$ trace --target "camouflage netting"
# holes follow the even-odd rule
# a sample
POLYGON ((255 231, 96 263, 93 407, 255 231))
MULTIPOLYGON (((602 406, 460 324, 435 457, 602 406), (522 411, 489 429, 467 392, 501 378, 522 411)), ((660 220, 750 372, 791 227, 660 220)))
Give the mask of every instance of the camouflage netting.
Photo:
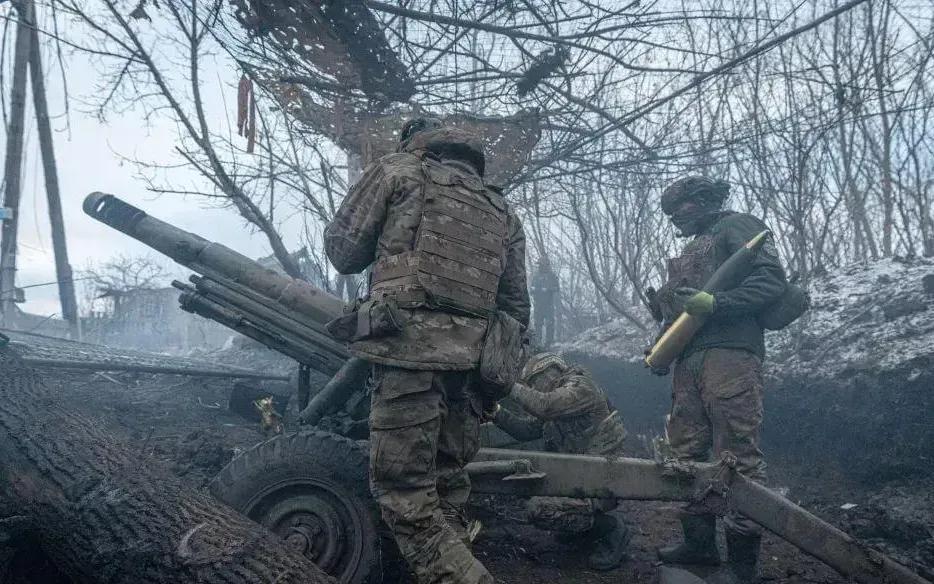
POLYGON ((252 37, 267 40, 273 49, 289 61, 281 63, 293 73, 306 70, 310 64, 313 70, 323 75, 322 80, 344 88, 359 88, 367 95, 391 101, 407 101, 415 91, 415 86, 405 67, 388 45, 381 26, 362 0, 309 0, 299 1, 277 0, 266 1, 250 0, 231 0, 237 19, 252 37))
MULTIPOLYGON (((528 161, 532 150, 542 136, 537 112, 527 111, 509 117, 497 118, 485 118, 463 115, 443 116, 445 123, 479 136, 483 140, 487 157, 487 180, 493 184, 507 185, 528 161)), ((403 122, 416 114, 407 111, 379 116, 371 116, 363 118, 360 131, 361 149, 364 162, 371 161, 396 150, 399 132, 403 122)))
POLYGON ((404 65, 390 47, 378 21, 362 0, 305 0, 300 2, 241 0, 231 0, 237 22, 247 33, 248 39, 241 42, 242 64, 248 73, 277 100, 285 112, 314 133, 327 137, 348 153, 360 155, 364 164, 394 150, 402 124, 412 116, 427 115, 444 118, 448 123, 476 134, 484 140, 489 159, 487 167, 489 181, 505 187, 521 170, 542 135, 538 112, 525 111, 506 117, 485 118, 462 115, 443 116, 418 109, 417 105, 390 107, 394 103, 409 103, 415 92, 415 83, 404 65))
POLYGON ((281 81, 278 74, 269 70, 253 69, 254 78, 277 98, 285 111, 306 127, 329 138, 345 151, 360 154, 364 164, 395 150, 398 143, 398 134, 405 121, 416 116, 440 117, 447 123, 475 134, 483 140, 487 156, 487 180, 493 184, 506 186, 517 176, 528 162, 532 152, 541 137, 541 120, 537 111, 526 110, 507 117, 481 117, 462 114, 435 116, 430 112, 400 109, 383 113, 371 113, 356 109, 353 104, 338 100, 332 103, 322 103, 321 97, 299 84, 281 81))

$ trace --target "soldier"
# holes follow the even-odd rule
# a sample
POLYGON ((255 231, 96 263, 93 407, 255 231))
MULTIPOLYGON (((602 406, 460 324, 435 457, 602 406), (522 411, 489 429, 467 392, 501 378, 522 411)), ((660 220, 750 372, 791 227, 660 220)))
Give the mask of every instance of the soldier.
MULTIPOLYGON (((731 451, 738 458, 737 471, 755 481, 765 481, 765 464, 758 444, 762 414, 762 361, 764 357, 764 332, 756 316, 782 295, 787 282, 774 245, 770 240, 761 250, 748 277, 734 288, 710 294, 699 290, 718 267, 740 247, 766 227, 757 217, 722 209, 730 188, 727 182, 694 176, 676 181, 665 190, 661 200, 662 208, 683 237, 693 237, 679 257, 668 260, 668 281, 656 295, 666 327, 683 311, 696 315, 709 315, 706 323, 678 358, 673 377, 673 400, 667 431, 671 448, 677 458, 686 461, 708 461, 711 452, 731 451)), ((706 581, 716 584, 750 582, 756 578, 760 538, 757 526, 746 518, 729 517, 725 519, 728 563, 706 581)), ((659 558, 666 562, 716 565, 720 562, 715 540, 715 517, 689 505, 680 516, 685 539, 681 544, 659 549, 659 558)))
POLYGON ((532 280, 531 287, 534 303, 534 328, 543 347, 548 347, 553 343, 555 335, 556 311, 560 286, 560 282, 551 267, 549 259, 542 255, 536 274, 532 280))
MULTIPOLYGON (((521 383, 515 384, 510 395, 533 419, 518 415, 505 408, 497 408, 493 423, 519 441, 528 441, 544 438, 546 450, 558 453, 621 456, 626 433, 616 411, 588 373, 581 368, 569 366, 558 354, 545 352, 532 357, 523 370, 521 383)), ((563 539, 571 539, 592 548, 588 563, 594 570, 613 570, 627 559, 629 536, 628 528, 616 512, 616 499, 585 499, 550 497, 533 497, 528 504, 529 519, 539 528, 557 532, 563 539)))
POLYGON ((374 363, 370 421, 370 486, 399 548, 421 584, 493 583, 491 575, 469 551, 463 509, 471 487, 464 467, 478 452, 481 415, 491 412, 499 395, 490 395, 479 376, 478 363, 490 313, 497 308, 527 327, 530 309, 526 285, 524 232, 502 196, 483 183, 485 160, 482 144, 475 137, 453 128, 444 128, 439 120, 419 118, 404 125, 399 150, 372 163, 345 199, 325 233, 326 252, 340 273, 357 273, 372 265, 369 297, 357 306, 357 325, 350 352, 374 363))

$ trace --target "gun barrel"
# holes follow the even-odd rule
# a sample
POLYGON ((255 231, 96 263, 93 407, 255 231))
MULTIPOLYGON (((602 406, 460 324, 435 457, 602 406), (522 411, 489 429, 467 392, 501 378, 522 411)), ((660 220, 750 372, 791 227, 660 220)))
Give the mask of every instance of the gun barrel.
POLYGON ((151 247, 201 275, 192 277, 193 286, 176 281, 172 284, 181 291, 179 299, 182 309, 220 323, 325 374, 335 374, 350 356, 346 347, 332 339, 325 329, 325 323, 343 313, 343 304, 339 299, 316 288, 310 284, 278 273, 222 245, 212 242, 153 217, 112 195, 97 192, 86 197, 83 207, 87 214, 151 247))
POLYGON ((287 328, 283 328, 228 303, 222 299, 207 297, 191 287, 176 281, 172 284, 181 290, 180 300, 181 308, 186 311, 214 321, 255 340, 272 349, 284 354, 325 374, 332 374, 338 370, 342 362, 322 353, 316 345, 287 328))
POLYGON ((342 345, 331 339, 326 333, 305 324, 278 310, 275 303, 263 303, 226 286, 224 281, 215 281, 207 277, 191 276, 190 280, 195 284, 194 288, 186 287, 185 292, 180 298, 181 309, 201 314, 207 306, 223 306, 228 312, 241 314, 248 321, 261 324, 270 331, 278 331, 280 336, 289 336, 304 347, 308 347, 313 353, 312 359, 299 357, 299 361, 326 373, 335 373, 350 356, 349 351, 342 345))
POLYGON ((83 208, 88 215, 124 233, 166 255, 178 263, 204 275, 218 279, 225 279, 279 303, 282 307, 309 318, 321 325, 342 314, 343 304, 341 300, 309 284, 278 273, 220 244, 212 242, 153 217, 113 195, 95 191, 84 199, 83 208))

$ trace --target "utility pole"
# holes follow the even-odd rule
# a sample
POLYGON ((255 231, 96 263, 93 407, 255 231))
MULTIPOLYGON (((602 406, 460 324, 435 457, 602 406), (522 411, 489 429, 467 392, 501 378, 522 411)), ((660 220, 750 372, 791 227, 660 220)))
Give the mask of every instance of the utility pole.
POLYGON ((63 318, 69 323, 72 338, 80 339, 81 334, 72 271, 68 259, 61 199, 42 66, 37 24, 35 16, 34 0, 20 0, 15 4, 18 16, 11 101, 11 117, 8 132, 5 165, 4 218, 0 243, 0 316, 7 326, 12 326, 17 292, 15 284, 19 209, 22 189, 21 181, 23 160, 27 69, 31 79, 32 93, 46 185, 57 279, 63 318))
MULTIPOLYGON (((57 280, 63 319, 70 324, 72 339, 80 340, 81 334, 72 269, 69 262, 67 249, 60 191, 44 81, 38 32, 38 27, 33 17, 33 25, 30 29, 31 35, 31 44, 29 56, 29 65, 33 98, 45 179, 57 280)), ((33 0, 21 0, 23 4, 29 6, 28 11, 34 15, 33 0)))
POLYGON ((14 67, 11 96, 11 114, 8 128, 6 153, 4 171, 5 185, 3 205, 5 213, 0 234, 0 315, 8 327, 14 317, 16 293, 15 282, 18 224, 23 154, 23 142, 26 100, 26 79, 32 35, 30 29, 33 18, 31 1, 25 1, 17 4, 18 17, 14 56, 14 67))

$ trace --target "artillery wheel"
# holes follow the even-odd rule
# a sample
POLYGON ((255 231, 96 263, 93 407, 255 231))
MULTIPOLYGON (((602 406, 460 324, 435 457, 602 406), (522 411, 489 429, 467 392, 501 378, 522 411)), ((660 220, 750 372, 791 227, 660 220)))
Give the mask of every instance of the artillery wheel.
MULTIPOLYGON (((304 431, 295 434, 278 436, 260 444, 234 458, 211 482, 210 489, 216 497, 285 539, 288 544, 303 553, 342 584, 376 584, 383 581, 382 559, 383 549, 391 547, 375 503, 370 496, 368 486, 368 456, 365 445, 333 434, 319 431, 304 431)), ((389 555, 398 553, 391 549, 389 555)))

